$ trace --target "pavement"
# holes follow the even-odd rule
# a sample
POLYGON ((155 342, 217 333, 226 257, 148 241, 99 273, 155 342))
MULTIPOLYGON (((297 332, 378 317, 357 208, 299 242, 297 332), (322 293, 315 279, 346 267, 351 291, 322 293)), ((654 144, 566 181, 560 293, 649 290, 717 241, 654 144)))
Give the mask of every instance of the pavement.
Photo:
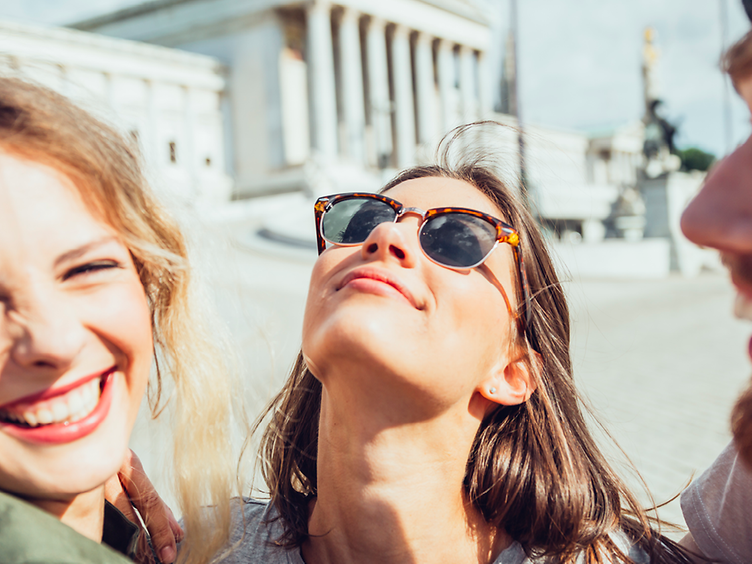
MULTIPOLYGON (((752 328, 731 315, 733 291, 724 274, 706 272, 695 278, 672 277, 655 280, 596 280, 562 276, 573 316, 572 349, 577 386, 594 413, 593 424, 601 446, 645 505, 650 505, 650 498, 643 490, 640 475, 659 504, 675 496, 714 459, 730 439, 729 411, 752 371, 745 352, 752 328), (597 427, 600 420, 607 433, 597 427)), ((286 247, 253 237, 259 216, 190 230, 196 244, 198 270, 211 293, 220 316, 229 327, 240 357, 247 411, 254 417, 280 387, 299 349, 303 307, 315 251, 286 247)), ((167 487, 170 477, 162 473, 168 453, 167 442, 144 417, 137 425, 132 444, 169 502, 173 499, 167 487)), ((683 524, 677 500, 659 510, 662 518, 683 524)))

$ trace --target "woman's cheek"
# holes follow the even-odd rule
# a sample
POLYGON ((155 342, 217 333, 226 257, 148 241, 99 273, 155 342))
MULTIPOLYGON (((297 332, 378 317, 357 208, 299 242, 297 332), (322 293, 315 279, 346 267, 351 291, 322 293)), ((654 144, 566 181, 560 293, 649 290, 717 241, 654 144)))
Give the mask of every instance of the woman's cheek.
POLYGON ((134 271, 131 276, 119 284, 112 285, 93 299, 91 295, 86 300, 86 305, 93 319, 91 325, 118 358, 118 362, 125 363, 121 368, 137 381, 129 382, 129 388, 135 392, 143 391, 147 381, 153 355, 153 341, 151 319, 151 314, 143 287, 134 271))

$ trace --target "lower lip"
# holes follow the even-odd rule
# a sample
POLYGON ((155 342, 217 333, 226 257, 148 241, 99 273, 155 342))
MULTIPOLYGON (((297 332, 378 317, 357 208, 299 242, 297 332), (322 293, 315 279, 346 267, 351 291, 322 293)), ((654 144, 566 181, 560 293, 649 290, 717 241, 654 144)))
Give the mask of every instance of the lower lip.
POLYGON ((0 424, 0 431, 26 442, 44 445, 49 445, 69 443, 91 434, 104 420, 108 415, 112 400, 114 381, 114 371, 104 375, 104 384, 97 407, 86 417, 73 423, 52 424, 33 428, 24 428, 11 424, 6 423, 0 424))
POLYGON ((345 287, 353 288, 358 291, 389 297, 395 297, 410 303, 406 296, 394 287, 387 283, 382 281, 370 278, 357 278, 345 284, 345 287))

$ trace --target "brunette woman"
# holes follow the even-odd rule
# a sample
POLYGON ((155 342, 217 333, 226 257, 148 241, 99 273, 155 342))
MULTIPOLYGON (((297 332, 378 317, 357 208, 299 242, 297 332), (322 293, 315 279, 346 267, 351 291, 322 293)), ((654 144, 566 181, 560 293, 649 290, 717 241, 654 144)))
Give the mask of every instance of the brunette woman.
POLYGON ((588 430, 573 380, 569 348, 570 328, 566 300, 539 229, 516 195, 480 160, 450 164, 447 150, 440 166, 417 167, 401 173, 378 194, 343 194, 320 198, 315 206, 320 256, 313 269, 304 320, 302 352, 285 387, 270 406, 261 449, 270 502, 248 501, 232 536, 240 546, 228 562, 319 564, 388 563, 659 562, 686 561, 680 549, 651 529, 648 517, 607 463, 588 430))
MULTIPOLYGON (((228 434, 230 391, 220 352, 205 327, 205 319, 195 309, 185 243, 177 225, 165 212, 146 184, 136 146, 116 131, 52 91, 14 78, 0 77, 0 492, 0 561, 110 562, 112 552, 105 558, 92 541, 109 540, 124 552, 132 551, 131 530, 104 501, 104 483, 117 472, 126 455, 128 440, 154 364, 154 414, 165 408, 162 386, 169 387, 175 446, 171 453, 176 489, 188 534, 180 558, 184 562, 205 562, 226 542, 232 484, 228 434), (40 509, 71 528, 49 522, 40 509)), ((167 563, 176 557, 169 550, 158 555, 167 563)))

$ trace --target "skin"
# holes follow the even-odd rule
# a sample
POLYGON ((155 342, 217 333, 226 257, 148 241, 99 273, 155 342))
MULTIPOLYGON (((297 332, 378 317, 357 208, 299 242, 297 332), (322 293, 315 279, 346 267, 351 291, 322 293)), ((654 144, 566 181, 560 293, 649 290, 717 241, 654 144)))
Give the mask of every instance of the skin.
POLYGON ((113 368, 113 401, 107 416, 91 434, 63 444, 43 445, 28 442, 0 428, 0 489, 25 499, 47 511, 89 538, 101 541, 105 482, 117 473, 126 455, 128 439, 146 386, 152 358, 151 318, 145 294, 128 250, 111 227, 93 215, 84 204, 76 187, 56 169, 0 151, 0 276, 0 406, 43 390, 59 388, 90 374, 113 368))
MULTIPOLYGON (((752 136, 744 144, 713 168, 699 193, 686 209, 682 217, 681 226, 684 233, 690 240, 699 245, 720 250, 741 299, 752 300, 752 136)), ((746 102, 752 115, 752 75, 736 83, 737 91, 746 102)), ((682 540, 682 544, 695 551, 699 551, 690 533, 682 540)), ((748 460, 752 459, 752 453, 741 452, 748 460)))
MULTIPOLYGON (((526 401, 533 389, 526 364, 509 344, 512 321, 501 288, 513 299, 514 260, 509 245, 500 245, 481 267, 461 272, 436 265, 421 252, 417 236, 419 217, 407 214, 397 223, 377 226, 362 246, 327 248, 314 266, 304 319, 303 352, 311 371, 323 384, 318 457, 318 495, 311 507, 309 540, 301 547, 307 563, 490 562, 511 542, 507 535, 490 527, 465 498, 462 484, 468 452, 484 415, 499 404, 512 405, 526 401), (354 272, 367 276, 344 284, 354 272)), ((425 209, 444 206, 469 207, 500 217, 502 213, 478 190, 463 181, 440 178, 422 178, 404 182, 387 193, 407 206, 425 209)))

